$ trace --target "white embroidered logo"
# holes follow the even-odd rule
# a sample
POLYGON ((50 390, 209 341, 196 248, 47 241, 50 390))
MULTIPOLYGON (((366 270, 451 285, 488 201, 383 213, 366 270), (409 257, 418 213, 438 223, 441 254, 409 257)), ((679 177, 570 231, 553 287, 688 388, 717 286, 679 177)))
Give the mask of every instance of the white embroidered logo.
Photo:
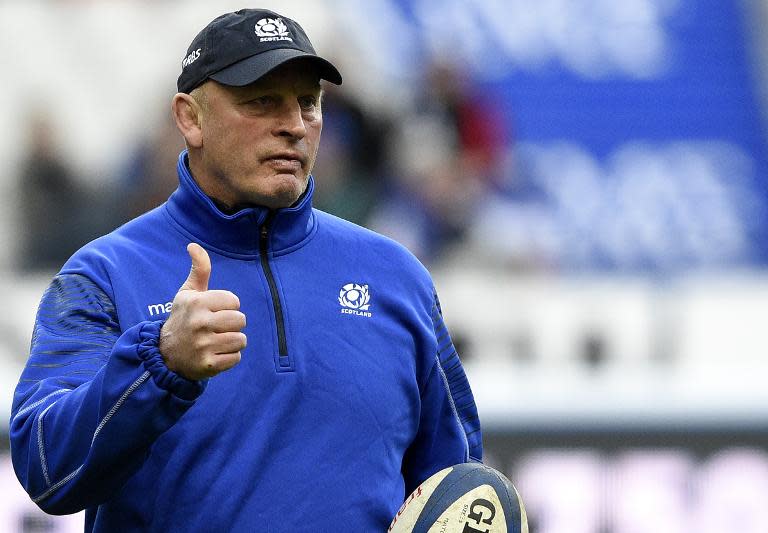
POLYGON ((368 317, 373 315, 369 312, 370 304, 370 296, 367 284, 363 285, 352 283, 348 283, 341 288, 338 299, 339 302, 342 307, 341 313, 368 317))
POLYGON ((201 48, 199 48, 189 54, 182 62, 182 68, 185 68, 196 61, 200 56, 201 54, 201 48))
POLYGON ((263 18, 258 21, 255 26, 255 32, 260 38, 261 36, 260 42, 273 41, 293 41, 287 27, 280 17, 276 18, 263 18))

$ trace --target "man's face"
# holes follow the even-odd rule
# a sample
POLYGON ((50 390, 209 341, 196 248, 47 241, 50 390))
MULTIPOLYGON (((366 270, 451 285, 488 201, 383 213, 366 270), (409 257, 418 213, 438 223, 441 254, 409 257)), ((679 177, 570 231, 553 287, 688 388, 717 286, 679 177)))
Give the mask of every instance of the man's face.
POLYGON ((275 209, 292 205, 306 189, 309 175, 315 162, 322 126, 322 116, 320 104, 321 90, 318 77, 311 68, 298 60, 278 68, 253 84, 243 87, 229 87, 209 80, 203 88, 205 95, 201 118, 202 145, 199 151, 199 164, 194 165, 191 158, 192 172, 205 193, 232 209, 250 205, 260 205, 275 209))

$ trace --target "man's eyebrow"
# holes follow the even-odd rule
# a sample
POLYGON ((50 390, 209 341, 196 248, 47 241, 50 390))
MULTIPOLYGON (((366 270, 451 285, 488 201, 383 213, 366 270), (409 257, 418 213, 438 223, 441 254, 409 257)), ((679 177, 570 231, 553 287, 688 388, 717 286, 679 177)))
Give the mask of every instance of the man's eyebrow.
POLYGON ((320 80, 315 81, 317 82, 309 82, 307 85, 308 88, 312 90, 323 90, 323 86, 320 80))

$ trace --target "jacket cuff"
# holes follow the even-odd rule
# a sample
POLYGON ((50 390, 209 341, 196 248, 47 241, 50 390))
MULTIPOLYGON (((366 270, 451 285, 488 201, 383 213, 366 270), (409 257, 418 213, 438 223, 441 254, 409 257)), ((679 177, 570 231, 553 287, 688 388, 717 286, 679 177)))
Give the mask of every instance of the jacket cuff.
POLYGON ((185 400, 190 401, 194 400, 201 395, 205 388, 208 380, 196 381, 187 379, 168 369, 163 358, 158 346, 160 331, 164 321, 146 322, 141 328, 139 334, 138 356, 143 361, 143 365, 150 374, 157 386, 185 400))

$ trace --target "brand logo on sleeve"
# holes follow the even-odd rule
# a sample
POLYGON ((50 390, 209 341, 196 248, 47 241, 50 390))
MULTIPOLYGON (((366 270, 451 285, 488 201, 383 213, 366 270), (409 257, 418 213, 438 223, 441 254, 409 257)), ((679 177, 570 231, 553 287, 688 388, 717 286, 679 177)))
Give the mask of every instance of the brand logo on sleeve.
POLYGON ((172 308, 172 302, 168 302, 166 303, 150 304, 147 306, 150 316, 155 316, 170 313, 172 308))
POLYGON ((368 317, 373 316, 369 310, 370 306, 370 297, 368 285, 352 283, 348 283, 341 288, 338 298, 339 303, 341 306, 341 313, 345 314, 368 317))
POLYGON ((261 37, 260 42, 275 41, 293 41, 286 25, 279 16, 278 18, 263 18, 258 21, 255 26, 255 32, 257 36, 261 37))

